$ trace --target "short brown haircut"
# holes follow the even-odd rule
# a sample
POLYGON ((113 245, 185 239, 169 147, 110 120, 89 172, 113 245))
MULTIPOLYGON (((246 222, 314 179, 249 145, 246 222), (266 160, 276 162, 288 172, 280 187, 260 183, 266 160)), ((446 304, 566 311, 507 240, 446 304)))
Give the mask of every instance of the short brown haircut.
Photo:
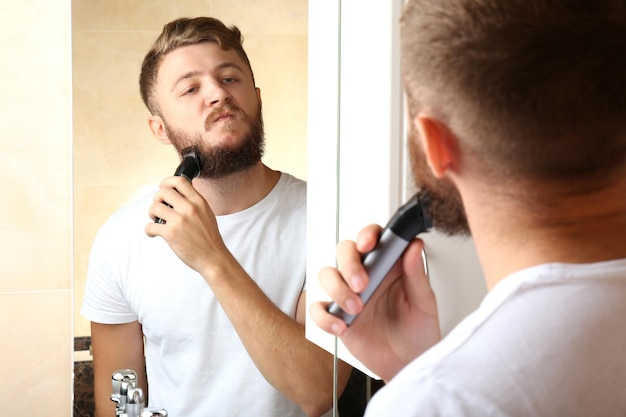
POLYGON ((624 173, 626 166, 626 0, 410 0, 401 17, 402 45, 402 70, 412 120, 419 110, 431 111, 446 122, 461 142, 464 154, 482 165, 485 173, 537 180, 583 179, 624 173))
POLYGON ((198 17, 196 18, 181 18, 168 23, 164 26, 161 34, 156 40, 143 60, 139 82, 140 86, 140 92, 143 102, 152 114, 159 114, 159 108, 154 97, 154 86, 157 80, 159 65, 166 54, 180 47, 198 44, 204 42, 214 42, 223 50, 235 50, 248 66, 252 72, 251 64, 243 47, 243 38, 239 29, 235 26, 228 27, 219 20, 211 17, 198 17))

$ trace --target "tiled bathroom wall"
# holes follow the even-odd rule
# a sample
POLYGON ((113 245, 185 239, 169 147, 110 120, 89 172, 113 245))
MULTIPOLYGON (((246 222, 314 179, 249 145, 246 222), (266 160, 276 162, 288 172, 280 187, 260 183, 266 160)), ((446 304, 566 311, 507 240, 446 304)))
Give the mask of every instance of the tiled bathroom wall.
POLYGON ((149 131, 147 121, 149 114, 141 101, 138 90, 138 77, 142 59, 164 24, 178 17, 215 16, 227 24, 238 26, 244 35, 244 46, 249 56, 262 97, 266 137, 266 151, 264 162, 272 168, 288 172, 306 180, 306 133, 308 0, 224 0, 184 1, 159 0, 72 0, 72 22, 74 165, 74 330, 76 353, 74 417, 88 417, 93 413, 92 383, 93 375, 89 358, 89 322, 79 315, 90 247, 97 230, 112 212, 127 203, 145 186, 157 184, 166 176, 171 175, 179 161, 172 147, 161 145, 149 131))
POLYGON ((72 384, 72 290, 71 271, 72 263, 71 136, 71 65, 70 0, 24 0, 0 2, 1 57, 0 78, 0 196, 0 393, 2 416, 71 416, 72 384))

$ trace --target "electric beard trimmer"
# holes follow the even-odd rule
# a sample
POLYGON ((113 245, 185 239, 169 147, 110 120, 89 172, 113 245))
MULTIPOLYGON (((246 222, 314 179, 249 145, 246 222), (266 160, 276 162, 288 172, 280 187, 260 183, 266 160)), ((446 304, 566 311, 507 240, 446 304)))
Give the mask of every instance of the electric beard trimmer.
MULTIPOLYGON (((181 176, 185 178, 191 183, 192 179, 198 176, 201 170, 201 166, 196 147, 191 147, 182 150, 182 159, 173 176, 181 176)), ((155 223, 163 224, 167 223, 162 219, 157 217, 155 220, 155 223)))
MULTIPOLYGON (((359 295, 365 305, 405 251, 411 241, 420 233, 427 232, 432 226, 432 219, 428 211, 431 197, 425 192, 421 191, 416 194, 406 203, 397 210, 382 231, 376 246, 373 250, 363 255, 362 262, 369 276, 369 286, 359 295)), ((327 311, 343 320, 349 326, 357 316, 345 312, 333 302, 328 306, 327 311)))

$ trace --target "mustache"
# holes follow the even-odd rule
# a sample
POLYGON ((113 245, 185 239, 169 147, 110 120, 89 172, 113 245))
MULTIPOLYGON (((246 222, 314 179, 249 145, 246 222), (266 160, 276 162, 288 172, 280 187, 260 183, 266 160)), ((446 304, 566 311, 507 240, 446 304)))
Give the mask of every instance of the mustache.
POLYGON ((219 119, 224 113, 228 113, 242 119, 247 122, 248 118, 246 114, 242 109, 235 105, 231 104, 226 104, 222 106, 214 109, 209 113, 205 119, 204 127, 206 131, 210 130, 210 129, 217 119, 219 119))

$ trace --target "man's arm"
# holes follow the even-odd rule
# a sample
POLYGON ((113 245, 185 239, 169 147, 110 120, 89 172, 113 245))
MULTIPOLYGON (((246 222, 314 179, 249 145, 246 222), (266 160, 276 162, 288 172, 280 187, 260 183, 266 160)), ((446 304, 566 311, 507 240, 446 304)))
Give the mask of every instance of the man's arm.
MULTIPOLYGON (((220 298, 222 305, 253 361, 268 382, 297 404, 310 416, 319 416, 332 408, 333 394, 333 355, 306 339, 305 330, 306 292, 302 293, 299 299, 296 320, 287 316, 271 302, 249 277, 243 275, 239 294, 223 294, 220 298)), ((342 393, 350 375, 351 366, 339 360, 338 365, 338 395, 342 393)), ((233 288, 224 291, 229 293, 233 288)))
POLYGON ((142 388, 147 400, 147 383, 145 367, 142 326, 136 321, 125 324, 103 324, 92 322, 91 327, 92 348, 93 352, 94 384, 95 412, 96 417, 109 417, 115 415, 115 403, 109 399, 112 392, 111 376, 115 370, 122 369, 133 369, 137 374, 138 387, 142 388))
MULTIPOLYGON (((298 405, 310 416, 320 416, 332 408, 333 392, 333 355, 306 339, 305 332, 306 292, 300 295, 297 309, 296 320, 286 315, 272 303, 234 259, 230 256, 230 262, 221 263, 220 272, 215 271, 213 264, 203 275, 211 287, 238 334, 250 356, 267 381, 298 405)), ((343 362, 339 362, 337 394, 341 394, 350 375, 351 367, 343 362)))

